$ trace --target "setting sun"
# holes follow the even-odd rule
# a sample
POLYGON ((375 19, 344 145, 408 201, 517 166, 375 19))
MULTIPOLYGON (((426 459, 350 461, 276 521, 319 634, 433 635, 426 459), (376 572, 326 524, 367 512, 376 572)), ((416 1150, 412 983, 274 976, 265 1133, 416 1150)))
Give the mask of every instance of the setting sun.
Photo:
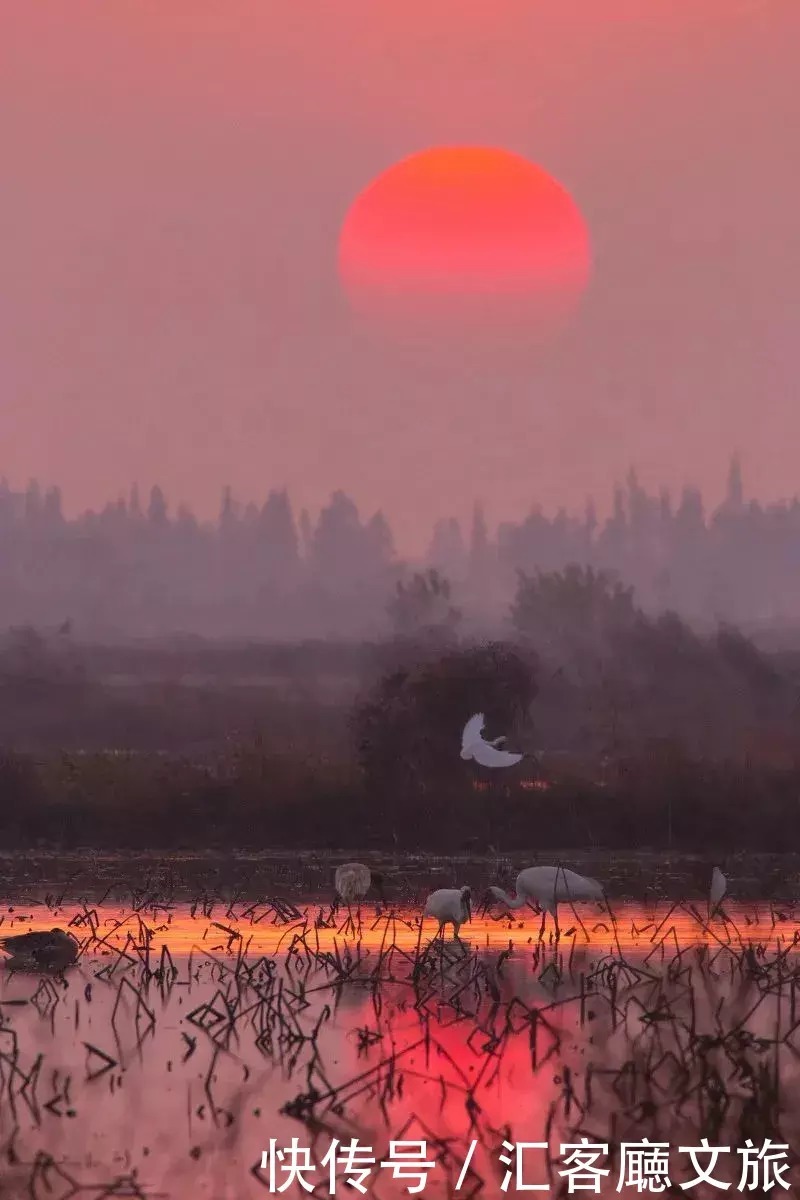
POLYGON ((589 237, 583 218, 567 191, 539 166, 505 149, 467 146, 432 148, 402 160, 378 176, 357 196, 343 224, 339 245, 340 275, 355 310, 370 314, 381 311, 402 318, 418 314, 424 317, 433 309, 454 314, 495 312, 502 320, 517 318, 527 321, 563 317, 573 309, 587 285, 590 271, 589 237))

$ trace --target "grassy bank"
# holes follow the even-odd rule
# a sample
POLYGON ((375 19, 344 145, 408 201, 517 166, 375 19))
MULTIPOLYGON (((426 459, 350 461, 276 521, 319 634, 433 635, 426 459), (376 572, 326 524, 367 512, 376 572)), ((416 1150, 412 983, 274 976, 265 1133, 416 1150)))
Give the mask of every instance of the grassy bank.
POLYGON ((366 786, 355 764, 343 759, 279 756, 254 747, 237 748, 204 763, 150 754, 63 754, 40 758, 6 753, 0 761, 0 839, 6 851, 43 847, 183 851, 331 849, 356 845, 364 849, 459 854, 487 849, 506 854, 525 846, 546 850, 659 849, 716 855, 742 850, 776 853, 793 849, 800 802, 800 771, 682 759, 665 763, 632 759, 605 785, 575 778, 554 779, 546 789, 493 783, 477 791, 466 763, 462 780, 407 797, 378 795, 366 786))
POLYGON ((17 856, 0 849, 0 907, 17 909, 20 904, 69 903, 145 904, 195 901, 200 897, 215 898, 223 902, 281 897, 296 903, 328 904, 333 900, 335 868, 344 861, 361 860, 383 874, 385 899, 392 905, 418 905, 433 888, 471 886, 476 897, 483 897, 489 883, 512 888, 517 871, 534 863, 557 862, 602 881, 613 902, 634 901, 643 905, 662 901, 692 903, 702 911, 707 902, 712 866, 722 864, 729 883, 729 895, 734 902, 795 906, 800 892, 800 854, 755 854, 744 851, 712 856, 685 852, 555 849, 519 846, 507 855, 377 851, 354 845, 328 850, 255 851, 248 849, 187 852, 36 849, 17 856))
POLYGON ((576 570, 521 580, 513 615, 515 632, 503 641, 472 641, 442 629, 373 646, 174 650, 162 662, 128 648, 44 650, 33 636, 13 638, 0 660, 0 737, 8 750, 0 759, 0 847, 23 852, 37 847, 204 852, 359 849, 396 853, 507 854, 528 846, 540 852, 654 849, 719 857, 740 850, 778 854, 794 848, 800 797, 800 718, 794 667, 763 654, 733 629, 699 637, 671 613, 652 618, 635 608, 630 592, 604 577, 576 570), (484 711, 488 736, 503 735, 526 759, 509 771, 486 773, 457 756, 465 720, 484 711))

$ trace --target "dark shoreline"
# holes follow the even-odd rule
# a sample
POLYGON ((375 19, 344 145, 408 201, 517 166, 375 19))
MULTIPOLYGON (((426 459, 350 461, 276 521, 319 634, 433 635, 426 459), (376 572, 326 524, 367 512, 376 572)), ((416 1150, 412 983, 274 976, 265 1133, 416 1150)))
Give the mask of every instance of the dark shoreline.
POLYGON ((357 859, 379 870, 391 881, 390 901, 415 902, 435 887, 469 884, 480 894, 493 881, 512 887, 515 875, 524 866, 539 863, 559 863, 602 880, 612 900, 683 900, 693 903, 705 903, 712 866, 720 865, 727 875, 731 900, 787 903, 800 897, 800 854, 736 854, 714 859, 706 855, 658 851, 564 851, 560 853, 527 851, 495 855, 398 854, 354 849, 220 853, 195 853, 103 851, 65 852, 53 847, 16 855, 5 848, 0 855, 0 895, 13 904, 56 897, 75 902, 85 899, 96 903, 106 895, 109 902, 130 903, 133 894, 149 893, 160 899, 193 899, 204 894, 226 900, 279 896, 327 903, 333 898, 333 875, 337 864, 357 859))

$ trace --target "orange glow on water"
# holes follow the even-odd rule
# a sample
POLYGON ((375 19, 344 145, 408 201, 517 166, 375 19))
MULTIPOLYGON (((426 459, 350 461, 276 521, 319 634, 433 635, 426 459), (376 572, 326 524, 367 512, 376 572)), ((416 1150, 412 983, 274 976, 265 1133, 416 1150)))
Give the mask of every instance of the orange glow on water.
MULTIPOLYGON (((425 1139, 434 1167, 424 1190, 431 1200, 445 1200, 472 1143, 477 1184, 462 1194, 501 1196, 500 1141, 548 1143, 554 1159, 564 1156, 563 1140, 574 1145, 563 1106, 568 1067, 570 1096, 592 1098, 591 1135, 610 1141, 622 1094, 615 1085, 630 1063, 631 1045, 656 1049, 658 1063, 683 1052, 690 1078, 662 1076, 672 1148, 697 1144, 695 1107, 677 1104, 710 1061, 685 1050, 689 1003, 692 1025, 714 1042, 722 1028, 772 1040, 784 1009, 791 1026, 794 1005, 751 980, 752 1009, 743 1023, 738 952, 747 942, 779 950, 797 942, 799 911, 733 904, 708 930, 688 906, 615 904, 613 920, 581 905, 582 927, 565 904, 560 911, 563 940, 556 956, 550 945, 536 958, 538 920, 475 920, 463 929, 465 941, 499 951, 513 942, 517 954, 481 960, 457 952, 430 956, 420 989, 405 974, 435 931, 427 920, 420 930, 418 907, 378 920, 371 905, 363 909, 359 948, 343 929, 316 927, 319 909, 312 901, 286 924, 273 924, 274 906, 216 903, 204 909, 183 904, 167 908, 0 906, 0 937, 30 929, 71 928, 79 939, 97 939, 75 971, 56 981, 0 971, 4 1035, 2 1081, 14 1080, 16 1110, 0 1094, 0 1138, 14 1136, 14 1195, 43 1195, 44 1187, 27 1186, 37 1154, 52 1155, 87 1191, 110 1196, 107 1180, 134 1171, 139 1190, 116 1188, 114 1195, 162 1195, 194 1200, 238 1200, 268 1183, 258 1161, 269 1144, 310 1146, 316 1194, 330 1194, 322 1155, 333 1139, 356 1135, 382 1165, 392 1138, 425 1139), (654 955, 636 1001, 617 1003, 616 983, 603 982, 601 957, 631 955, 612 979, 628 978, 634 955, 654 955), (679 1006, 673 1020, 647 1024, 654 979, 679 1006), (139 985, 143 962, 157 970, 162 946, 172 954, 174 971, 139 985), (705 940, 711 953, 673 970, 676 953, 705 940), (243 951, 252 970, 237 972, 243 951)), ((367 1187, 392 1200, 408 1194, 407 1186, 376 1167, 367 1187)), ((796 1051, 776 1041, 783 1088, 797 1081, 796 1051)), ((546 1181, 546 1155, 529 1155, 526 1182, 546 1181)), ((731 1091, 737 1087, 739 1060, 720 1047, 719 1059, 730 1057, 731 1091)), ((634 1186, 616 1188, 616 1194, 634 1195, 634 1186)), ((309 1194, 290 1184, 286 1196, 309 1194)), ((350 1191, 340 1175, 336 1195, 350 1191)))
MULTIPOLYGON (((438 934, 434 920, 420 920, 419 910, 397 909, 379 917, 372 905, 362 908, 360 926, 349 927, 346 912, 340 911, 336 925, 319 923, 330 911, 313 905, 300 910, 300 917, 278 924, 267 905, 239 906, 233 912, 220 902, 209 912, 192 914, 188 905, 137 911, 107 906, 86 909, 6 908, 0 920, 0 937, 57 926, 69 929, 80 942, 90 942, 93 928, 97 939, 89 947, 92 953, 113 954, 132 942, 141 947, 149 937, 150 954, 158 956, 165 946, 174 957, 195 954, 221 955, 280 956, 305 944, 314 954, 359 947, 359 953, 378 954, 391 946, 412 953, 438 934)), ((560 949, 566 956, 572 948, 585 949, 598 956, 609 954, 671 954, 701 943, 713 947, 800 943, 800 912, 772 909, 768 906, 726 906, 726 919, 717 918, 708 925, 705 911, 664 903, 647 910, 637 904, 615 904, 612 917, 590 905, 559 906, 560 949)), ((532 911, 507 920, 477 915, 460 930, 461 941, 473 948, 500 951, 512 946, 521 951, 539 946, 540 916, 532 911)), ((543 942, 552 948, 553 922, 548 916, 543 942)), ((445 937, 452 938, 452 927, 447 926, 445 937)))

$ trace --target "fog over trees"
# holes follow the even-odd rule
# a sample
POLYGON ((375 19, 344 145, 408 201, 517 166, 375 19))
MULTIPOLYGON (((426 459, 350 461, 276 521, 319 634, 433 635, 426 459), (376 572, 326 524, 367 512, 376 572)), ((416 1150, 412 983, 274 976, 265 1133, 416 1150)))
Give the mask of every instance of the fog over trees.
POLYGON ((128 496, 69 520, 64 516, 59 488, 42 489, 35 481, 22 493, 0 483, 0 626, 24 625, 53 630, 67 620, 80 640, 170 635, 179 632, 218 637, 357 639, 407 631, 415 572, 433 571, 438 582, 425 602, 448 622, 493 633, 505 628, 520 574, 560 571, 572 564, 604 572, 634 591, 637 604, 649 614, 670 610, 700 628, 729 621, 749 630, 800 623, 800 500, 762 504, 745 498, 740 463, 732 460, 725 502, 709 513, 698 490, 686 488, 679 497, 649 495, 631 471, 625 485, 615 488, 611 516, 600 522, 591 501, 581 515, 546 514, 534 506, 526 519, 491 528, 477 505, 470 528, 447 516, 435 521, 425 562, 405 562, 397 555, 389 521, 383 513, 363 515, 344 491, 336 492, 314 521, 294 507, 286 491, 271 490, 263 503, 243 503, 225 488, 217 521, 202 524, 184 505, 174 510, 158 485, 142 498, 135 487, 128 496))

